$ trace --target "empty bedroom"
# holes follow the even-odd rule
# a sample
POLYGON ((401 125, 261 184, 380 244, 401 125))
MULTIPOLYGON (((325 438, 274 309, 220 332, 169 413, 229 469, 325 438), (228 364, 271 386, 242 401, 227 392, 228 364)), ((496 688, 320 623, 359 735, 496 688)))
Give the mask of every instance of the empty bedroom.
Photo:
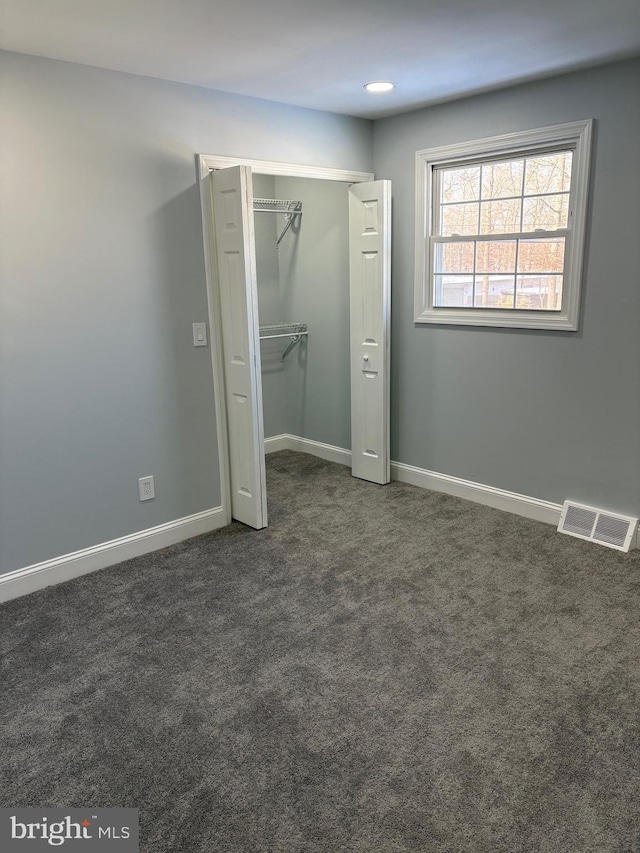
POLYGON ((0 849, 170 853, 640 853, 640 334, 640 158, 640 7, 635 0, 531 2, 299 0, 189 0, 179 3, 4 0, 0 19, 0 849))

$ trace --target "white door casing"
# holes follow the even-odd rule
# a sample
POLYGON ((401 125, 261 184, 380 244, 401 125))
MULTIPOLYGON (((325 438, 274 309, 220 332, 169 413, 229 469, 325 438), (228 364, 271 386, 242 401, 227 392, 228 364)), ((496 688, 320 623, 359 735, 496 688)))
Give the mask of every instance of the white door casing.
POLYGON ((219 289, 222 318, 222 342, 229 453, 229 464, 232 517, 258 530, 267 525, 266 481, 264 451, 264 436, 256 274, 251 167, 240 165, 213 172, 214 221, 219 289))
POLYGON ((352 475, 381 485, 390 482, 389 409, 390 364, 390 267, 391 245, 391 182, 386 179, 351 185, 349 194, 351 390, 352 475))

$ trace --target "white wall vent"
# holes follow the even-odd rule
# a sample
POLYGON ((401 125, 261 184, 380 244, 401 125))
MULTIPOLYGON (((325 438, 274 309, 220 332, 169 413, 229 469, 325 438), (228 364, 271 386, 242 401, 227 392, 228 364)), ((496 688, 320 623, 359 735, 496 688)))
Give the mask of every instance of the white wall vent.
POLYGON ((558 527, 558 531, 570 535, 607 546, 625 552, 629 551, 633 543, 639 519, 611 513, 565 500, 558 527))

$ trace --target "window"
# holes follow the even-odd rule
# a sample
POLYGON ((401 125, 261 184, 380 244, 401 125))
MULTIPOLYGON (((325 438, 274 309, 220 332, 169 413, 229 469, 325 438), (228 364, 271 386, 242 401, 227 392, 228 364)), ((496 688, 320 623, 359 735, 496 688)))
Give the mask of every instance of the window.
POLYGON ((586 209, 591 120, 518 133, 417 152, 418 208, 416 246, 416 322, 572 330, 577 330, 586 209))

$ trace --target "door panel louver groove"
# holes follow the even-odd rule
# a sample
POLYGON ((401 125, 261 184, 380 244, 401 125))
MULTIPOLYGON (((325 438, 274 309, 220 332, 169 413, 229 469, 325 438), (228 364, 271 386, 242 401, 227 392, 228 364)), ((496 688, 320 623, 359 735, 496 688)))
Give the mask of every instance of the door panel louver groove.
POLYGON ((639 519, 625 516, 616 515, 591 507, 565 501, 557 531, 570 535, 607 546, 622 551, 629 551, 633 542, 639 519))

